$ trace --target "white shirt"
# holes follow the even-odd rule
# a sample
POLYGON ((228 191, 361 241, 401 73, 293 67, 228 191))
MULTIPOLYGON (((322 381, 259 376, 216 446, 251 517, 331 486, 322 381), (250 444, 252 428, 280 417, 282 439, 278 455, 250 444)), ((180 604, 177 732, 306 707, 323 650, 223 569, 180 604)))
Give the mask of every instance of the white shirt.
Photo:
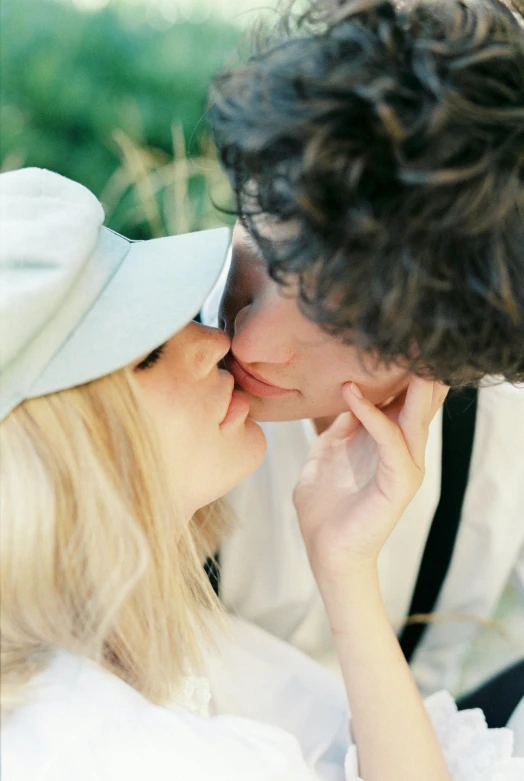
MULTIPOLYGON (((28 685, 27 702, 11 714, 2 725, 2 781, 159 781, 312 781, 317 778, 308 767, 295 737, 276 727, 240 717, 225 715, 206 718, 201 690, 194 703, 187 697, 168 708, 153 705, 123 681, 87 660, 64 653, 57 653, 48 668, 28 685)), ((205 679, 187 680, 186 689, 201 689, 209 685, 205 679)), ((337 781, 344 781, 343 760, 337 781)))
MULTIPOLYGON (((87 660, 58 651, 47 668, 26 686, 24 702, 2 724, 2 781, 206 781, 358 781, 358 756, 353 743, 341 684, 318 665, 288 645, 243 622, 235 622, 230 640, 224 642, 221 656, 209 662, 208 678, 188 678, 177 701, 169 707, 155 706, 120 679, 87 660)), ((524 760, 511 758, 513 737, 510 730, 487 730, 480 711, 456 711, 452 698, 443 691, 425 703, 444 751, 454 781, 524 781, 524 760)))
MULTIPOLYGON (((460 526, 451 564, 435 608, 439 613, 458 616, 428 627, 411 664, 421 692, 428 694, 441 688, 456 692, 460 681, 463 662, 485 619, 490 619, 508 582, 513 579, 524 604, 524 388, 501 384, 479 390, 476 430, 469 477, 460 526)), ((310 420, 262 424, 269 446, 263 465, 228 495, 239 522, 221 549, 221 597, 230 611, 257 624, 330 666, 334 665, 334 653, 327 618, 309 563, 292 501, 292 492, 316 432, 310 420)), ((379 567, 381 589, 387 612, 394 626, 400 630, 407 616, 427 537, 440 495, 442 428, 441 411, 431 425, 426 457, 426 474, 423 484, 380 554, 379 567)), ((203 322, 214 323, 227 271, 227 267, 203 310, 203 322)))

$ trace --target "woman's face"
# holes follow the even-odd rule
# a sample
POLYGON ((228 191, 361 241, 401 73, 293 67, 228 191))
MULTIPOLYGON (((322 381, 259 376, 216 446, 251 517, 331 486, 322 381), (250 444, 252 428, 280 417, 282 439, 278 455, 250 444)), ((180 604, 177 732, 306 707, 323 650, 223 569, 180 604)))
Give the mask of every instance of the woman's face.
POLYGON ((190 517, 196 510, 223 495, 242 480, 258 466, 265 454, 265 438, 259 426, 248 418, 249 403, 244 395, 234 388, 233 376, 216 365, 230 349, 230 340, 222 331, 192 322, 162 346, 132 366, 141 396, 158 432, 169 472, 176 476, 185 513, 190 517))

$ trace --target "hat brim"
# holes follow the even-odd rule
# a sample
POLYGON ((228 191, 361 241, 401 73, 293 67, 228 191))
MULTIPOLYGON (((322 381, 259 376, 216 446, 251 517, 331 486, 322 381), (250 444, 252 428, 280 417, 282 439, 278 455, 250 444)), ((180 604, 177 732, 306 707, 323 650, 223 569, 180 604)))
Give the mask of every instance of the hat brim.
POLYGON ((217 280, 225 261, 230 241, 230 232, 226 227, 183 235, 130 243, 121 236, 121 241, 126 243, 125 258, 85 316, 47 365, 32 387, 27 397, 35 397, 83 384, 111 373, 133 362, 166 341, 195 317, 217 280))

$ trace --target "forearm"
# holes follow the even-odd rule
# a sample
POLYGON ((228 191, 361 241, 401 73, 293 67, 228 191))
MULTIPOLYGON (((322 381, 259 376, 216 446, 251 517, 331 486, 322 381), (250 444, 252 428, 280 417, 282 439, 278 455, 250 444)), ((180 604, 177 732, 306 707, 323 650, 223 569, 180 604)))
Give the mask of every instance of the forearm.
POLYGON ((320 584, 343 674, 352 716, 355 737, 358 748, 360 775, 368 781, 451 781, 440 747, 408 665, 405 660, 384 608, 380 593, 376 566, 365 566, 352 573, 345 584, 320 584))

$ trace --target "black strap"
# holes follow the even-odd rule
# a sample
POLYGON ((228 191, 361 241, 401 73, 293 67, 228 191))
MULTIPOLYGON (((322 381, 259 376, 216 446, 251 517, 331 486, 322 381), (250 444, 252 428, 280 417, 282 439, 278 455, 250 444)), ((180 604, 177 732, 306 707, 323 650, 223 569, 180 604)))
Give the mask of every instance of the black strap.
MULTIPOLYGON (((460 523, 462 507, 467 485, 474 438, 478 393, 474 387, 450 390, 443 409, 441 494, 427 540, 408 615, 427 614, 433 611, 450 565, 460 523)), ((405 626, 399 639, 406 661, 410 661, 427 628, 427 623, 413 623, 405 626)))
POLYGON ((213 557, 210 557, 205 561, 204 568, 213 589, 216 595, 220 597, 220 553, 218 550, 213 557))
POLYGON ((457 706, 459 710, 478 708, 482 709, 489 728, 498 728, 505 727, 508 721, 524 696, 524 659, 499 673, 471 693, 457 700, 457 706))

